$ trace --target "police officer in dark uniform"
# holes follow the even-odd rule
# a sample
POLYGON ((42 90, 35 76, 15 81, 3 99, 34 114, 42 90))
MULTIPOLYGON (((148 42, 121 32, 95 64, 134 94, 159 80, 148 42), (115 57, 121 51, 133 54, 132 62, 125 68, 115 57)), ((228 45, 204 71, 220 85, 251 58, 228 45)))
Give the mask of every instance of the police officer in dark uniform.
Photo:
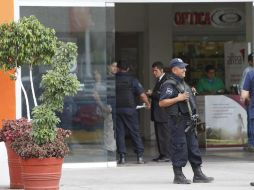
POLYGON ((161 94, 160 98, 159 105, 166 108, 169 118, 168 123, 171 130, 171 158, 173 167, 174 175, 174 179, 173 183, 180 184, 190 184, 191 180, 186 179, 182 171, 182 167, 186 167, 185 166, 189 160, 194 173, 193 182, 196 183, 209 183, 215 179, 212 177, 208 177, 202 172, 201 167, 202 162, 200 149, 199 148, 196 132, 194 129, 191 129, 186 132, 186 129, 191 120, 190 113, 195 113, 195 105, 194 96, 191 89, 184 81, 186 69, 185 67, 188 65, 178 58, 175 58, 170 61, 169 67, 170 65, 171 72, 167 81, 162 84, 161 89, 161 94))
POLYGON ((152 64, 152 69, 153 75, 156 79, 156 83, 151 94, 147 94, 151 96, 151 119, 154 123, 155 133, 158 150, 159 153, 158 157, 154 158, 153 161, 160 162, 166 162, 170 161, 170 130, 168 124, 168 117, 166 112, 164 108, 159 107, 160 91, 160 87, 167 78, 167 73, 164 72, 164 66, 162 62, 158 61, 157 61, 152 64))
POLYGON ((145 104, 147 108, 150 108, 150 104, 142 86, 139 81, 135 78, 129 73, 129 66, 127 62, 121 61, 117 63, 118 71, 116 75, 116 138, 117 150, 119 157, 118 164, 124 164, 125 162, 126 149, 125 142, 125 129, 128 130, 134 145, 134 151, 137 155, 137 164, 143 164, 144 162, 143 158, 144 148, 139 129, 138 113, 136 109, 136 98, 139 97, 145 104))
MULTIPOLYGON (((246 106, 247 106, 248 112, 248 121, 249 121, 248 125, 249 125, 248 127, 250 131, 248 131, 252 134, 254 134, 254 70, 251 70, 247 72, 245 80, 243 85, 243 89, 241 91, 241 99, 246 106)), ((254 186, 254 182, 251 182, 250 185, 253 186, 254 186)), ((252 140, 254 139, 249 139, 252 140)))

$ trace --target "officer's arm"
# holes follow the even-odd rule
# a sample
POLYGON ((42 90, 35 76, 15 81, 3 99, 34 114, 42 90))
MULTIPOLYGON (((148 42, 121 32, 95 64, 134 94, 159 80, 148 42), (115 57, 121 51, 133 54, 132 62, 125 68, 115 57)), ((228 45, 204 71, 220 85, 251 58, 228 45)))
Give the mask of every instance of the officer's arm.
POLYGON ((160 100, 159 102, 159 106, 162 107, 167 107, 177 103, 178 102, 182 101, 186 101, 189 97, 189 93, 187 92, 183 92, 185 93, 179 93, 177 97, 173 98, 165 99, 160 100))
POLYGON ((146 107, 150 109, 151 106, 147 96, 145 93, 141 93, 140 95, 140 99, 146 104, 146 107))
POLYGON ((252 81, 250 77, 250 73, 251 72, 247 73, 243 86, 243 89, 241 91, 241 98, 240 100, 246 105, 248 105, 250 101, 250 94, 249 89, 251 89, 251 85, 252 81))
POLYGON ((250 98, 249 91, 243 90, 241 92, 241 101, 246 105, 248 105, 250 101, 250 98))

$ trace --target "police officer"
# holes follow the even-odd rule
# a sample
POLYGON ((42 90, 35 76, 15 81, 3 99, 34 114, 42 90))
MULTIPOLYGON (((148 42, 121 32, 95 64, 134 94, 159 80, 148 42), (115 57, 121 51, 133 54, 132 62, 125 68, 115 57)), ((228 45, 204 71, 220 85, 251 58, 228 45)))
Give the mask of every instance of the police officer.
POLYGON ((138 113, 136 109, 136 98, 139 97, 145 104, 147 108, 150 108, 150 104, 142 86, 139 81, 135 78, 129 73, 129 66, 127 62, 121 61, 117 63, 118 71, 116 75, 116 139, 117 149, 119 156, 118 164, 124 164, 125 162, 126 149, 125 142, 125 129, 128 130, 134 145, 134 151, 137 155, 137 164, 144 164, 143 156, 144 150, 144 146, 141 137, 139 129, 138 113))
POLYGON ((166 162, 170 161, 170 130, 168 124, 168 119, 167 114, 164 108, 159 107, 160 91, 160 87, 167 78, 167 73, 164 72, 164 66, 162 62, 158 61, 157 61, 152 64, 152 69, 153 75, 156 79, 156 83, 151 94, 150 93, 151 101, 151 119, 154 123, 155 133, 158 150, 159 154, 158 157, 154 158, 153 161, 160 162, 166 162))
MULTIPOLYGON (((246 75, 245 81, 244 82, 243 87, 241 91, 241 99, 245 104, 247 106, 248 112, 249 115, 247 116, 249 117, 248 120, 249 124, 248 122, 249 133, 254 134, 254 70, 250 70, 246 75)), ((253 186, 254 186, 254 182, 251 182, 250 185, 253 186)), ((248 141, 252 140, 253 142, 253 138, 248 141)))
MULTIPOLYGON (((250 152, 254 152, 254 122, 251 123, 250 110, 251 112, 251 105, 249 108, 249 105, 246 105, 247 119, 247 131, 248 141, 246 149, 245 147, 244 149, 250 152)), ((249 66, 244 69, 240 83, 240 90, 243 90, 244 83, 246 78, 247 74, 250 71, 254 70, 254 63, 253 59, 254 57, 254 53, 252 53, 248 55, 248 62, 249 66)), ((249 80, 247 84, 248 85, 250 85, 250 78, 247 79, 249 80)), ((251 88, 248 87, 247 90, 249 91, 251 88)))
POLYGON ((215 179, 212 177, 207 177, 201 170, 202 159, 201 158, 201 153, 199 149, 197 137, 195 130, 192 129, 185 132, 188 123, 191 121, 190 112, 195 113, 195 105, 194 96, 191 89, 184 81, 186 70, 186 66, 189 65, 185 63, 179 58, 175 58, 170 61, 169 67, 170 65, 171 72, 169 75, 169 79, 162 84, 161 89, 161 94, 160 98, 159 105, 166 108, 169 118, 168 123, 171 130, 171 158, 173 167, 174 175, 174 179, 173 183, 180 184, 190 184, 191 180, 186 179, 182 171, 182 167, 184 167, 189 160, 194 173, 193 182, 196 183, 209 183, 215 179), (190 103, 188 109, 188 102, 190 103))

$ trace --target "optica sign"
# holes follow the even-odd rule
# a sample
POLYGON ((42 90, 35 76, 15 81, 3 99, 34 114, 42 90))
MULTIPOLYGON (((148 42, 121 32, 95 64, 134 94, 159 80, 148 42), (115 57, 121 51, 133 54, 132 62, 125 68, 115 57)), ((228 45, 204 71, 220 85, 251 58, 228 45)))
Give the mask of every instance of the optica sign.
POLYGON ((217 9, 213 11, 200 11, 202 12, 194 11, 193 12, 189 11, 175 12, 174 19, 174 21, 175 25, 179 26, 184 25, 212 25, 216 27, 230 27, 238 25, 242 23, 243 19, 243 14, 239 11, 235 9, 232 9, 226 8, 224 9, 217 9))
POLYGON ((211 19, 210 12, 177 12, 176 11, 174 20, 176 25, 210 25, 211 23, 211 19))

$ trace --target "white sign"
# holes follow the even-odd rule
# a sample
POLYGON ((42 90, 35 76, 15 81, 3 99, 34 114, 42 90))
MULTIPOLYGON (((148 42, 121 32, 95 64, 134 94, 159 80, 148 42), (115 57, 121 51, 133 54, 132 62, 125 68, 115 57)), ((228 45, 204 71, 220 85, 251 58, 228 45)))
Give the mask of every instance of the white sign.
POLYGON ((224 44, 224 51, 225 71, 225 84, 227 89, 231 89, 229 88, 234 84, 239 84, 239 82, 240 82, 243 70, 248 66, 248 62, 247 60, 249 52, 249 45, 247 42, 237 43, 232 42, 228 42, 224 44))
POLYGON ((231 95, 227 96, 221 95, 216 95, 214 96, 205 96, 205 110, 206 132, 206 139, 207 147, 224 147, 243 146, 247 141, 247 116, 245 108, 240 104, 240 95, 231 95))

